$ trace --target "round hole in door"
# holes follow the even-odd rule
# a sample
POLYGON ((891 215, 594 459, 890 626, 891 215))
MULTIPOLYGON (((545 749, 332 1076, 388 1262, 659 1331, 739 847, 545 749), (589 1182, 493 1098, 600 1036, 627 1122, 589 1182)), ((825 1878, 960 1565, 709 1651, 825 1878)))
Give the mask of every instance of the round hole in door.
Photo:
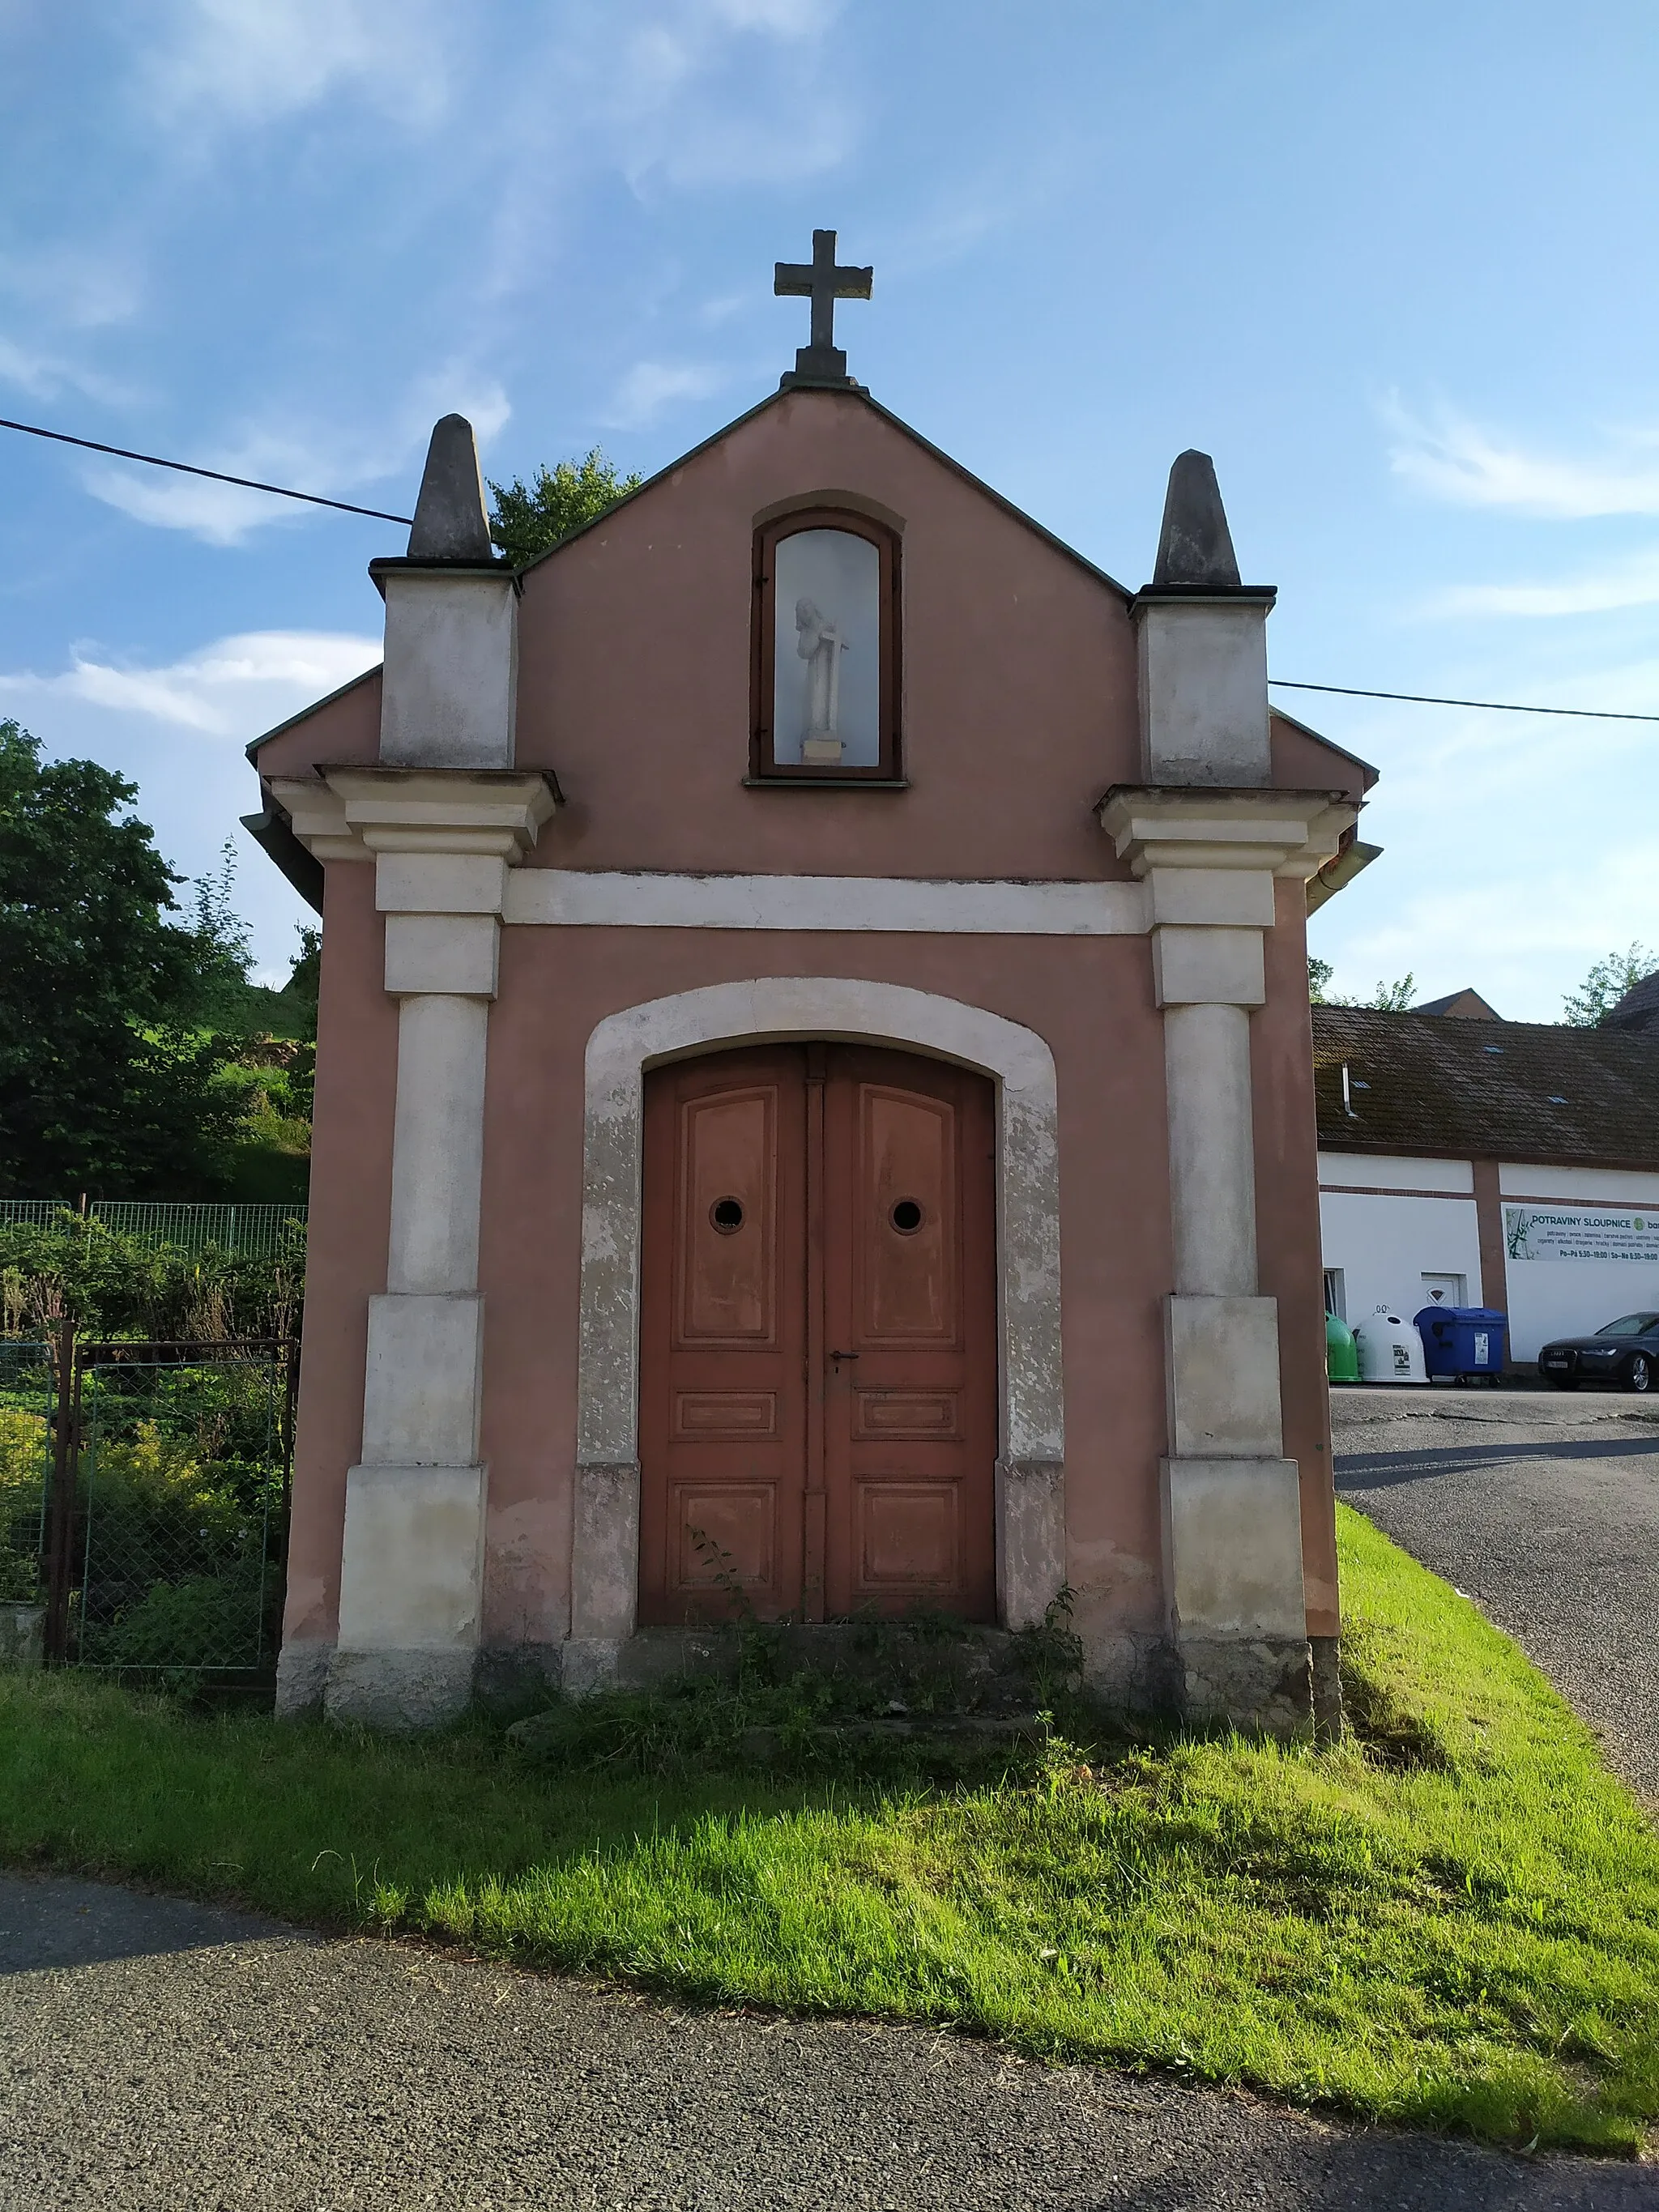
POLYGON ((897 1232, 903 1235, 912 1234, 922 1225, 923 1210, 918 1201, 907 1198, 897 1200, 891 1208, 890 1218, 891 1224, 897 1232))
POLYGON ((727 1235, 734 1234, 742 1225, 744 1217, 744 1210, 740 1201, 732 1197, 727 1196, 717 1200, 711 1207, 709 1216, 712 1224, 718 1232, 727 1235))

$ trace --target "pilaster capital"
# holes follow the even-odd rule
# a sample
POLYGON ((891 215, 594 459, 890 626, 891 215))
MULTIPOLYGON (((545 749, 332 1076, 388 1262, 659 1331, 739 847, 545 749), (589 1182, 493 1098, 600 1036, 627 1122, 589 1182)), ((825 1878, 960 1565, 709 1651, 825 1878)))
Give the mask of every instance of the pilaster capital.
POLYGON ((506 871, 521 860, 561 801, 554 777, 542 771, 324 766, 314 778, 272 780, 270 792, 290 817, 295 836, 319 860, 377 861, 377 903, 386 911, 501 912, 506 871))
MULTIPOLYGON (((1357 819, 1358 802, 1339 792, 1191 786, 1117 786, 1108 792, 1096 810, 1100 823, 1136 877, 1154 880, 1169 870, 1248 872, 1305 881, 1336 854, 1342 836, 1357 819)), ((1237 925, 1230 914, 1221 926, 1237 925)))

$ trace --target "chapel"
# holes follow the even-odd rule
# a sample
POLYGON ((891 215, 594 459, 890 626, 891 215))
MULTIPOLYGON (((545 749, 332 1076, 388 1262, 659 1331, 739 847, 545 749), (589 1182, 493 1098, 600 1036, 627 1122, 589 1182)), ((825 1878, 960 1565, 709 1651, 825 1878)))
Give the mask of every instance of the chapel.
POLYGON ((811 338, 775 392, 541 558, 515 570, 493 551, 471 428, 454 415, 436 424, 405 552, 370 564, 386 608, 383 664, 255 742, 260 843, 324 916, 308 1259, 279 1708, 392 1726, 430 1724, 527 1682, 581 1692, 653 1677, 730 1612, 825 1626, 920 1612, 1011 1634, 1067 1607, 1092 1686, 1109 1698, 1295 1735, 1333 1686, 1339 1618, 1304 917, 1352 870, 1369 768, 1269 705, 1265 641, 1273 589, 1243 582, 1210 459, 1175 460, 1150 583, 1121 586, 901 421, 848 374, 833 307, 872 290, 824 230, 776 289, 811 298, 811 338))

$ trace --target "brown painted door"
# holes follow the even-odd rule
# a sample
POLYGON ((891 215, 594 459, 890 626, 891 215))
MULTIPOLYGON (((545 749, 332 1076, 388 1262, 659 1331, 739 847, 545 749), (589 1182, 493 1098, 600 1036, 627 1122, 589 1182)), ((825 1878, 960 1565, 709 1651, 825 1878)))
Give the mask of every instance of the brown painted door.
POLYGON ((815 1044, 721 1054, 655 1071, 647 1078, 641 1299, 641 1535, 640 1618, 647 1625, 729 1618, 738 1588, 760 1618, 934 1608, 987 1620, 994 1615, 993 1500, 996 1395, 992 1093, 985 1079, 937 1062, 874 1048, 815 1044))
POLYGON ((641 1447, 642 1476, 640 1619, 647 1624, 727 1618, 721 1587, 736 1577, 758 1614, 769 1619, 799 1610, 801 1600, 805 1372, 805 1095, 799 1049, 784 1048, 674 1065, 647 1077, 643 1182, 641 1447))
POLYGON ((992 1105, 988 1082, 945 1064, 878 1049, 833 1049, 825 1101, 825 1321, 829 1339, 825 1413, 826 1604, 830 1614, 931 1607, 984 1620, 994 1618, 993 1480, 996 1439, 992 1105))

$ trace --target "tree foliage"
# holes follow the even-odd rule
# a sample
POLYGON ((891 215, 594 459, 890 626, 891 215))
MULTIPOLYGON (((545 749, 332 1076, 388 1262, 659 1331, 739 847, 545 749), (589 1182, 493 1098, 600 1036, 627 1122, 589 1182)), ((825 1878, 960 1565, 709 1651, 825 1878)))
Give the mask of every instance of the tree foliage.
POLYGON ((1395 1012, 1409 1010, 1417 994, 1413 974, 1410 973, 1391 983, 1379 981, 1370 999, 1364 1000, 1332 992, 1330 986, 1334 974, 1333 964, 1311 955, 1308 956, 1309 993, 1311 1004, 1360 1006, 1395 1012))
POLYGON ((490 481, 489 488, 495 500, 489 530, 494 542, 515 565, 522 566, 597 519, 644 482, 638 473, 620 477, 614 464, 596 446, 580 461, 561 460, 550 471, 544 464, 528 484, 518 477, 506 486, 490 481))
POLYGON ((90 1336, 216 1340, 234 1337, 285 1338, 296 1333, 304 1285, 305 1230, 296 1220, 274 1250, 252 1254, 213 1246, 187 1250, 112 1231, 99 1219, 64 1213, 51 1224, 0 1223, 0 1336, 42 1340, 66 1318, 90 1336))
POLYGON ((227 918, 222 878, 209 884, 191 921, 177 921, 176 877, 156 849, 149 826, 128 812, 137 786, 85 759, 46 763, 38 740, 12 720, 0 721, 0 1194, 192 1195, 202 1190, 208 1162, 233 1133, 240 1109, 217 1079, 234 1050, 204 1028, 214 1002, 246 974, 246 945, 227 918))
POLYGON ((1638 942, 1632 942, 1624 952, 1611 952, 1591 967, 1579 989, 1565 998, 1562 1019, 1566 1025, 1596 1026, 1603 1023, 1626 994, 1659 965, 1659 956, 1638 942))

